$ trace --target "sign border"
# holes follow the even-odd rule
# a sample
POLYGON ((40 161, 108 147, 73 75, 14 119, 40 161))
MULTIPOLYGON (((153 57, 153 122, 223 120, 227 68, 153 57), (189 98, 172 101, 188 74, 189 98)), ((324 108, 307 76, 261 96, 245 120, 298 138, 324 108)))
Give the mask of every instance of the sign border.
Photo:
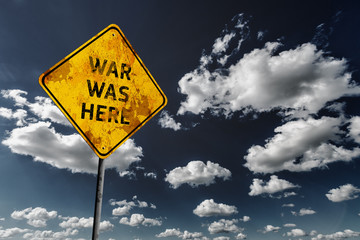
POLYGON ((115 24, 111 24, 89 40, 75 50, 52 67, 39 76, 39 83, 52 99, 63 113, 86 141, 100 158, 105 158, 109 156, 112 152, 129 138, 141 127, 148 121, 157 113, 167 104, 167 99, 165 95, 160 88, 144 64, 122 32, 120 28, 115 24), (91 44, 106 33, 111 29, 115 29, 120 35, 139 63, 146 73, 161 95, 163 99, 163 103, 154 111, 141 122, 129 133, 118 143, 105 154, 101 153, 84 133, 81 129, 66 110, 45 84, 45 78, 54 71, 91 44))

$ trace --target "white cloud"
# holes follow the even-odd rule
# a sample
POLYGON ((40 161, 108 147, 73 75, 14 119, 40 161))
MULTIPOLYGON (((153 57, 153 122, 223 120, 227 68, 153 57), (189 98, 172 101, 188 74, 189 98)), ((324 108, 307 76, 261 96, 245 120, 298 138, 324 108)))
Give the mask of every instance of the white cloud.
POLYGON ((124 217, 120 219, 119 223, 121 224, 128 225, 134 227, 136 227, 140 225, 149 226, 161 226, 163 222, 157 219, 146 218, 143 214, 132 214, 130 218, 124 217))
POLYGON ((23 235, 24 240, 25 239, 36 240, 53 240, 70 239, 67 237, 72 236, 74 236, 78 234, 78 230, 74 229, 66 229, 66 230, 59 232, 54 232, 50 230, 40 231, 30 232, 23 235))
POLYGON ((349 229, 347 229, 342 232, 339 232, 341 231, 331 234, 326 234, 328 235, 323 234, 319 234, 315 237, 312 238, 312 240, 340 240, 348 238, 357 237, 359 237, 360 236, 360 232, 356 232, 349 229))
POLYGON ((230 237, 220 236, 218 237, 213 238, 213 240, 230 240, 230 237))
POLYGON ((26 111, 22 109, 18 109, 14 111, 11 109, 6 108, 2 107, 0 107, 0 116, 9 119, 15 119, 17 120, 16 124, 17 126, 21 126, 25 125, 26 121, 25 118, 27 117, 27 113, 26 111))
POLYGON ((290 204, 283 204, 282 207, 290 207, 291 208, 296 206, 292 203, 288 203, 290 204))
POLYGON ((312 215, 316 213, 317 212, 309 208, 302 208, 298 211, 300 212, 291 211, 292 215, 297 216, 299 216, 312 215))
POLYGON ((53 122, 61 124, 70 126, 71 124, 70 123, 55 104, 53 104, 51 99, 46 97, 37 96, 34 103, 28 103, 27 105, 32 112, 41 119, 44 120, 50 119, 53 122))
POLYGON ((226 34, 222 37, 220 37, 216 39, 213 45, 212 53, 215 54, 219 54, 226 51, 228 47, 230 41, 234 36, 235 38, 235 33, 233 32, 231 33, 226 34))
POLYGON ((221 219, 219 221, 215 221, 209 225, 208 230, 210 234, 223 233, 236 233, 242 231, 243 229, 238 227, 236 224, 237 222, 238 224, 238 220, 234 219, 231 220, 221 219))
POLYGON ((269 225, 267 225, 263 228, 265 229, 262 231, 264 234, 270 232, 278 232, 281 228, 281 227, 269 225))
MULTIPOLYGON (((8 146, 12 152, 23 155, 28 155, 33 157, 35 161, 43 162, 60 169, 67 169, 74 173, 78 172, 85 173, 97 173, 98 158, 96 156, 79 134, 64 135, 55 131, 50 122, 36 122, 23 127, 16 128, 11 131, 6 139, 2 141, 2 144, 8 146)), ((142 154, 142 148, 137 146, 132 139, 129 139, 109 157, 105 161, 106 168, 114 168, 120 173, 129 167, 131 163, 139 161, 142 154)))
POLYGON ((286 233, 286 236, 291 237, 302 237, 307 235, 305 231, 301 229, 292 229, 291 231, 286 233))
POLYGON ((129 201, 129 203, 127 200, 117 201, 113 199, 112 198, 109 202, 111 206, 115 206, 115 205, 119 206, 119 207, 112 210, 112 215, 117 216, 127 215, 130 214, 130 210, 134 208, 134 207, 145 208, 150 207, 148 208, 156 209, 156 206, 153 204, 152 203, 148 204, 147 202, 138 200, 137 197, 138 196, 133 196, 133 201, 129 201))
POLYGON ((149 173, 144 173, 144 176, 149 178, 156 179, 157 179, 157 174, 153 172, 147 172, 149 173))
POLYGON ((285 227, 290 227, 288 228, 292 227, 296 227, 296 224, 291 223, 288 223, 283 225, 285 227))
MULTIPOLYGON (((82 217, 83 218, 75 217, 62 217, 63 221, 59 224, 60 227, 68 229, 87 228, 92 228, 93 226, 93 221, 94 221, 93 217, 86 218, 82 217)), ((108 221, 101 221, 100 224, 100 231, 108 231, 112 229, 113 229, 114 225, 108 221)))
POLYGON ((264 182, 263 180, 255 178, 253 181, 252 185, 250 186, 250 190, 249 195, 251 196, 255 196, 263 194, 268 194, 270 195, 279 192, 284 191, 288 189, 297 188, 300 186, 296 185, 295 185, 285 180, 281 179, 279 179, 276 175, 272 175, 269 181, 268 182, 264 182))
POLYGON ((4 98, 13 100, 15 102, 15 106, 19 106, 21 107, 28 104, 27 98, 22 95, 26 95, 29 94, 25 91, 17 89, 11 89, 9 90, 1 90, 1 94, 4 98))
POLYGON ((325 194, 328 199, 333 202, 341 202, 343 201, 355 199, 359 197, 360 189, 356 187, 351 184, 346 184, 344 185, 343 185, 338 188, 331 189, 327 194, 325 194))
POLYGON ((246 239, 247 237, 247 235, 242 233, 238 233, 236 237, 236 239, 246 239))
POLYGON ((251 220, 252 219, 248 216, 243 216, 243 218, 239 219, 240 221, 247 222, 251 220))
POLYGON ((25 233, 31 231, 28 229, 23 229, 15 227, 14 228, 2 229, 0 229, 0 238, 12 238, 17 235, 20 234, 25 233))
POLYGON ((121 206, 123 207, 119 207, 112 210, 112 215, 117 216, 129 215, 130 213, 131 206, 121 206))
POLYGON ((11 215, 12 218, 18 220, 22 220, 26 219, 28 224, 34 227, 46 227, 47 225, 47 221, 51 219, 53 219, 57 216, 57 212, 55 211, 47 211, 45 208, 39 207, 34 208, 34 209, 30 207, 23 210, 17 211, 13 211, 11 215))
POLYGON ((206 200, 205 200, 196 207, 193 211, 194 214, 200 217, 222 216, 229 216, 238 213, 237 208, 234 206, 228 205, 221 203, 217 203, 212 199, 208 199, 206 200))
POLYGON ((350 122, 349 129, 349 134, 354 140, 356 142, 359 144, 360 144, 360 117, 358 116, 354 116, 356 117, 352 117, 349 122, 350 122))
POLYGON ((170 116, 168 112, 166 111, 162 111, 159 118, 158 122, 162 128, 169 128, 174 130, 177 131, 182 129, 182 124, 178 122, 176 122, 173 118, 173 116, 170 116))
POLYGON ((328 56, 321 50, 317 50, 315 45, 308 43, 303 44, 294 49, 287 50, 275 54, 281 44, 277 42, 268 43, 261 49, 256 49, 245 55, 236 63, 228 68, 228 74, 223 75, 216 69, 210 72, 203 63, 195 70, 184 75, 179 82, 179 91, 186 96, 186 100, 181 103, 178 114, 189 112, 196 114, 201 114, 210 109, 214 114, 223 113, 227 116, 233 112, 250 108, 259 111, 268 111, 275 108, 280 108, 285 110, 292 109, 300 112, 311 113, 316 113, 328 102, 339 98, 345 95, 356 95, 360 93, 360 89, 351 82, 351 74, 347 72, 347 62, 343 59, 338 59, 328 56))
POLYGON ((174 229, 167 229, 163 232, 159 234, 158 234, 155 236, 159 238, 164 237, 170 237, 174 236, 179 237, 183 234, 182 233, 179 229, 172 228, 174 229))
POLYGON ((183 232, 182 232, 178 229, 172 228, 174 229, 167 229, 163 232, 155 235, 157 238, 170 237, 177 237, 181 239, 191 239, 198 240, 202 239, 204 240, 208 240, 208 238, 204 237, 203 238, 203 234, 199 232, 190 232, 186 230, 183 232))
POLYGON ((216 178, 222 178, 227 181, 231 176, 231 172, 227 169, 222 167, 218 164, 207 161, 206 165, 201 161, 191 161, 184 167, 178 167, 170 171, 166 176, 165 181, 169 182, 174 189, 178 188, 181 185, 186 183, 193 187, 196 187, 200 185, 205 185, 207 186, 214 183, 216 178))
POLYGON ((319 168, 327 166, 330 163, 338 161, 350 161, 354 158, 360 155, 360 150, 358 147, 351 150, 344 149, 342 146, 338 147, 328 142, 331 141, 337 141, 339 134, 343 133, 339 127, 343 121, 339 118, 323 117, 320 119, 314 119, 310 117, 306 120, 301 119, 288 122, 274 130, 277 135, 267 140, 264 147, 257 145, 248 149, 248 153, 245 157, 246 162, 245 166, 254 172, 261 173, 271 173, 285 170, 297 172, 302 171, 309 171, 314 168, 319 168))

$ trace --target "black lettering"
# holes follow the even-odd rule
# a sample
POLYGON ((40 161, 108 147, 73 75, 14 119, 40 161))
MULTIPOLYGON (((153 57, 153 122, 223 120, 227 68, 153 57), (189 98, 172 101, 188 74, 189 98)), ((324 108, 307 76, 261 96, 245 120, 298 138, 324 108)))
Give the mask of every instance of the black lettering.
POLYGON ((117 116, 118 118, 119 112, 119 111, 115 109, 117 108, 113 107, 110 106, 109 109, 109 113, 108 122, 112 122, 111 121, 113 117, 115 121, 115 123, 118 123, 117 116), (115 115, 113 112, 113 111, 116 111, 115 115))
POLYGON ((127 109, 122 109, 121 114, 121 124, 129 125, 130 122, 128 121, 126 121, 124 114, 124 110, 125 110, 127 109))
POLYGON ((102 73, 103 75, 103 72, 107 63, 107 60, 105 59, 101 67, 100 65, 100 61, 97 57, 96 60, 96 62, 94 66, 93 58, 90 56, 89 55, 90 65, 92 70, 94 73, 97 69, 101 75, 102 73))
POLYGON ((85 113, 89 113, 90 115, 90 120, 92 120, 93 116, 94 104, 92 104, 90 105, 90 109, 86 109, 86 103, 82 103, 82 107, 81 118, 84 119, 85 117, 85 113))
POLYGON ((129 90, 129 88, 125 86, 121 86, 119 89, 121 95, 125 96, 124 97, 123 99, 121 98, 118 99, 119 101, 126 102, 128 101, 128 93, 124 92, 124 90, 129 90))
POLYGON ((124 72, 127 78, 127 80, 131 80, 130 79, 129 73, 131 72, 131 67, 124 63, 122 63, 121 68, 121 74, 120 78, 123 79, 124 75, 124 72), (126 67, 126 71, 125 69, 126 67))
POLYGON ((118 100, 116 98, 114 87, 113 84, 110 84, 108 88, 104 98, 106 99, 109 97, 107 96, 112 96, 114 100, 118 100))
POLYGON ((92 89, 91 82, 92 81, 88 80, 87 81, 88 86, 89 94, 92 98, 94 94, 96 91, 96 95, 99 99, 100 98, 104 88, 105 84, 104 81, 102 84, 100 90, 98 87, 97 82, 94 83, 94 87, 92 89))
POLYGON ((108 76, 112 73, 114 74, 117 79, 118 75, 116 64, 114 61, 112 61, 107 73, 106 76, 108 76))
POLYGON ((104 112, 100 110, 102 109, 106 109, 107 107, 102 105, 98 105, 97 107, 96 120, 97 121, 103 121, 103 118, 102 120, 101 115, 105 114, 104 113, 104 112))

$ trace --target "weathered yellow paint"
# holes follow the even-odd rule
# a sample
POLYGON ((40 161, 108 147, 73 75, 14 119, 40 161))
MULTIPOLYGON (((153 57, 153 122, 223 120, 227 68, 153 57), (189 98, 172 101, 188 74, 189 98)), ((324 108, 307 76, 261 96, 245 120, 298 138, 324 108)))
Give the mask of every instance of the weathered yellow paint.
POLYGON ((106 158, 118 147, 123 143, 151 118, 166 105, 167 101, 166 97, 154 79, 117 25, 112 24, 77 49, 40 76, 39 80, 40 84, 72 124, 100 158, 106 158), (99 98, 93 88, 96 83, 100 94, 101 85, 105 85, 99 98), (91 120, 90 112, 93 103, 93 115, 91 120), (118 122, 114 122, 116 117, 118 122))

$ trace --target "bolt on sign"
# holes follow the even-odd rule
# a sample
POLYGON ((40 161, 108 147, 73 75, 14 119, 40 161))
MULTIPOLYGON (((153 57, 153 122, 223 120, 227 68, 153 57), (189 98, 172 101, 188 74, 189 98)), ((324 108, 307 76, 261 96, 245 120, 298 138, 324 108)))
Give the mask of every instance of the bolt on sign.
POLYGON ((117 25, 112 24, 99 33, 40 76, 39 83, 98 156, 103 159, 107 157, 167 104, 168 100, 152 76, 117 25))

